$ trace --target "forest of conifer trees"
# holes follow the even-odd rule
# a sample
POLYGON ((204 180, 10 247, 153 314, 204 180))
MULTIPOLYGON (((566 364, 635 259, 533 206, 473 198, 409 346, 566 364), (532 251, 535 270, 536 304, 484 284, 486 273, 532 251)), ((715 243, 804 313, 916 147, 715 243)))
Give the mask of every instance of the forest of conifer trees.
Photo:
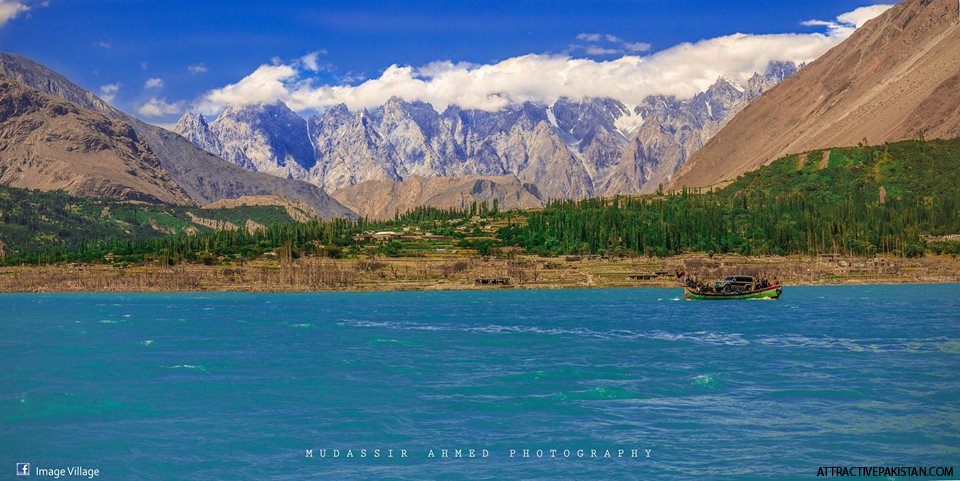
MULTIPOLYGON (((69 261, 93 262, 117 258, 125 262, 214 263, 249 258, 283 249, 292 257, 361 255, 361 237, 373 231, 411 226, 450 237, 464 249, 486 254, 501 246, 517 246, 530 253, 545 255, 584 254, 668 256, 692 252, 753 255, 821 254, 921 256, 928 252, 957 255, 960 247, 957 241, 926 242, 930 236, 960 234, 960 140, 945 141, 910 141, 878 146, 861 146, 786 157, 744 176, 722 189, 575 201, 554 201, 541 210, 500 212, 497 205, 473 204, 464 209, 417 208, 386 222, 341 219, 272 225, 257 232, 234 230, 146 239, 136 238, 76 241, 57 246, 21 250, 4 258, 3 264, 45 264, 69 261), (480 231, 469 219, 497 219, 498 225, 495 239, 480 231)), ((380 252, 395 256, 399 250, 396 244, 380 252)))

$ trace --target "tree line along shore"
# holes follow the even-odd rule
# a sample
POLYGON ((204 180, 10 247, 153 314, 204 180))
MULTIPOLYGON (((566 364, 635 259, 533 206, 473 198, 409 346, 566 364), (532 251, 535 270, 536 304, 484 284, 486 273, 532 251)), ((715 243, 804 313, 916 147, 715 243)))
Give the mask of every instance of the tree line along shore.
MULTIPOLYGON (((945 141, 908 141, 876 146, 868 145, 788 156, 740 177, 724 188, 593 199, 552 201, 543 209, 501 211, 496 203, 473 203, 460 209, 417 208, 386 220, 291 218, 289 206, 243 206, 235 209, 174 207, 77 198, 61 193, 4 188, 0 193, 0 243, 3 290, 252 290, 369 289, 509 287, 604 287, 671 284, 665 273, 686 262, 708 262, 697 259, 751 259, 743 266, 702 267, 702 277, 754 272, 742 269, 767 266, 762 275, 796 283, 886 282, 954 282, 960 241, 960 192, 955 181, 960 175, 960 139, 945 141), (820 266, 804 274, 802 266, 820 266)), ((697 275, 697 265, 685 269, 697 275)))

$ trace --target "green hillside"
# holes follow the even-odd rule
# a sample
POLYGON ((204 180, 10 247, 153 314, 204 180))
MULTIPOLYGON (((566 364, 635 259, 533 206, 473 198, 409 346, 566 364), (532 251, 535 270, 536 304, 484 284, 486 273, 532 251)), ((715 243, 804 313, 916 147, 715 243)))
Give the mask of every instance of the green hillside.
POLYGON ((213 232, 212 228, 192 220, 190 213, 201 219, 229 222, 242 228, 249 219, 266 226, 294 222, 282 206, 247 206, 217 209, 124 202, 111 199, 92 199, 75 197, 60 191, 45 192, 0 186, 0 239, 9 251, 37 251, 56 248, 64 249, 79 248, 84 244, 111 239, 145 240, 175 234, 213 232))
POLYGON ((615 253, 636 252, 666 256, 690 251, 751 254, 838 253, 864 255, 883 253, 910 256, 922 255, 928 247, 923 236, 960 233, 960 138, 946 141, 907 141, 885 145, 831 149, 824 160, 824 151, 789 156, 742 176, 721 190, 702 193, 686 191, 670 195, 554 202, 542 211, 529 215, 527 227, 504 231, 500 238, 535 252, 548 254, 571 253, 615 253))
POLYGON ((886 191, 888 198, 919 197, 946 199, 957 194, 960 175, 960 139, 953 140, 909 141, 888 144, 883 146, 864 146, 810 152, 804 155, 792 155, 778 160, 755 171, 744 174, 721 192, 729 195, 746 190, 759 190, 769 194, 780 194, 793 192, 816 193, 826 200, 842 201, 848 192, 862 191, 865 201, 878 201, 881 186, 886 191), (822 160, 825 152, 828 159, 824 167, 822 160))

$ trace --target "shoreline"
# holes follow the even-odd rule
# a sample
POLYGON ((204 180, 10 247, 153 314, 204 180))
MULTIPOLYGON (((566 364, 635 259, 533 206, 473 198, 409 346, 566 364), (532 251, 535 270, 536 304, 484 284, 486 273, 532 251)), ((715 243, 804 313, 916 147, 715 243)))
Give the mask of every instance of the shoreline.
MULTIPOLYGON (((419 289, 415 288, 386 290, 382 289, 368 289, 286 290, 149 290, 111 291, 107 290, 97 291, 42 291, 0 291, 0 296, 15 295, 65 295, 69 294, 84 295, 117 294, 185 294, 246 294, 259 295, 282 294, 334 294, 338 293, 353 294, 372 294, 385 293, 448 292, 452 293, 463 292, 511 292, 534 291, 567 291, 622 290, 677 289, 682 298, 683 286, 629 286, 607 287, 596 286, 590 287, 525 287, 479 288, 419 289)), ((849 287, 894 286, 908 285, 915 286, 945 286, 960 285, 960 281, 952 282, 885 282, 803 284, 788 284, 783 286, 787 289, 802 287, 849 287)))
POLYGON ((448 256, 352 259, 305 258, 287 262, 265 259, 229 265, 117 266, 98 264, 70 264, 38 267, 30 266, 0 267, 0 293, 121 293, 226 292, 273 293, 298 292, 375 292, 591 289, 606 288, 683 288, 674 272, 679 268, 708 283, 734 273, 778 278, 785 286, 849 285, 951 284, 960 283, 960 259, 942 255, 911 259, 888 257, 865 258, 832 256, 749 257, 732 255, 718 256, 693 254, 666 258, 604 258, 597 256, 544 257, 520 255, 507 258, 489 258, 448 256))

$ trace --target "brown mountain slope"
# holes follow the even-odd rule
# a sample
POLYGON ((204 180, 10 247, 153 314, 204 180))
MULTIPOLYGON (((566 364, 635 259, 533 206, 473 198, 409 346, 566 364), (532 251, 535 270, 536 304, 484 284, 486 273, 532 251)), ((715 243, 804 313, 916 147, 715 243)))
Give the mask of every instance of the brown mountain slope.
POLYGON ((101 114, 81 108, 57 97, 40 92, 8 77, 0 75, 0 183, 16 187, 46 190, 64 190, 75 195, 92 197, 106 196, 130 200, 179 204, 191 203, 190 197, 160 166, 158 159, 127 122, 109 119, 101 114))
POLYGON ((419 206, 430 206, 440 208, 467 208, 474 202, 486 202, 491 208, 495 199, 502 210, 517 208, 521 209, 543 207, 543 202, 536 188, 529 184, 523 184, 515 176, 489 176, 441 177, 429 178, 413 175, 401 182, 373 180, 341 189, 333 193, 333 197, 358 214, 373 219, 391 219, 398 212, 402 213, 419 206))
POLYGON ((740 174, 788 154, 836 146, 852 146, 865 139, 871 144, 912 138, 922 131, 927 138, 950 138, 960 136, 960 16, 957 0, 906 0, 867 23, 839 45, 789 79, 767 92, 736 116, 682 167, 669 187, 707 186, 731 180, 740 174))
POLYGON ((204 151, 179 135, 159 127, 147 124, 111 106, 98 97, 73 83, 61 75, 25 57, 16 54, 0 52, 0 72, 42 92, 57 96, 82 108, 101 113, 108 118, 122 121, 130 125, 136 133, 157 157, 162 168, 198 203, 207 203, 246 196, 276 195, 306 202, 323 217, 352 217, 353 213, 341 205, 320 188, 304 182, 248 171, 204 151))

